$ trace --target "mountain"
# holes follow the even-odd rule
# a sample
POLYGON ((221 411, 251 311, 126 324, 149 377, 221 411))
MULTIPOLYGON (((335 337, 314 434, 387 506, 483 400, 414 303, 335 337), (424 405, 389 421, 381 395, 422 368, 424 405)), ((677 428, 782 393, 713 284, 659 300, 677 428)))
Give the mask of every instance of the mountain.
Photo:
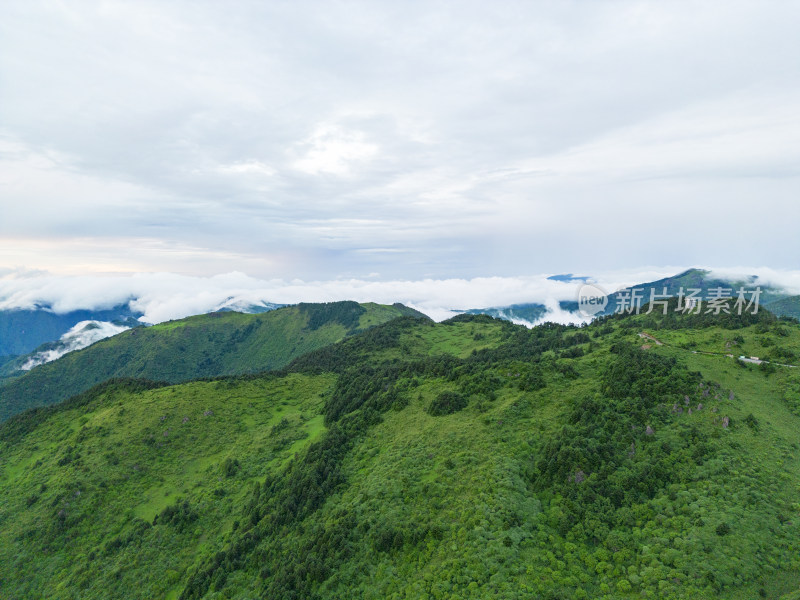
MULTIPOLYGON (((701 289, 699 296, 705 300, 715 288, 730 289, 735 302, 737 295, 737 290, 742 287, 747 293, 746 300, 751 300, 750 292, 756 290, 755 276, 742 279, 724 279, 712 277, 709 271, 693 268, 679 274, 655 281, 640 283, 607 295, 607 303, 604 309, 597 314, 601 316, 614 314, 623 307, 628 309, 630 302, 625 297, 630 298, 635 289, 642 307, 650 301, 652 291, 658 300, 663 293, 670 297, 676 297, 682 289, 687 296, 690 289, 701 289)), ((483 314, 517 323, 530 324, 547 320, 552 313, 544 303, 532 302, 512 305, 472 309, 461 312, 468 314, 483 314)), ((791 296, 786 291, 776 287, 760 284, 761 292, 758 305, 769 310, 778 316, 787 316, 800 319, 800 296, 791 296)), ((580 285, 589 281, 589 277, 564 274, 547 277, 548 279, 561 282, 575 283, 575 300, 560 300, 557 307, 562 311, 574 314, 574 322, 581 322, 585 318, 578 312, 579 306, 577 301, 580 285)))
POLYGON ((143 314, 133 310, 126 304, 103 310, 77 310, 60 314, 54 313, 51 307, 43 306, 32 309, 14 309, 0 310, 0 357, 10 357, 29 353, 43 344, 57 340, 80 322, 87 321, 107 322, 130 327, 141 324, 136 320, 143 314))
POLYGON ((84 349, 64 355, 58 360, 37 366, 24 375, 0 385, 0 421, 26 409, 56 403, 111 378, 118 377, 138 377, 174 383, 199 378, 248 373, 278 368, 301 354, 340 340, 346 336, 397 317, 407 315, 428 319, 423 314, 399 304, 388 306, 369 303, 361 305, 354 302, 337 302, 324 304, 300 304, 257 314, 246 314, 228 311, 212 313, 164 323, 150 327, 132 329, 100 341, 84 349))
MULTIPOLYGON (((727 355, 800 355, 800 325, 762 313, 721 320, 709 315, 623 315, 601 318, 584 328, 548 324, 529 329, 483 316, 463 315, 439 324, 424 319, 398 318, 303 355, 276 372, 168 385, 138 380, 111 380, 61 404, 15 416, 0 427, 0 587, 12 598, 408 598, 510 599, 515 598, 795 598, 800 588, 800 506, 796 500, 800 477, 800 368, 747 364, 727 355)), ((326 319, 306 315, 304 337, 326 319)), ((223 342, 194 337, 199 353, 223 342)), ((302 309, 280 309, 297 317, 302 309)))
MULTIPOLYGON (((31 361, 39 363, 43 356, 59 354, 57 351, 74 345, 77 337, 75 327, 81 330, 92 324, 111 335, 123 327, 127 328, 138 327, 144 325, 138 320, 144 313, 130 309, 130 303, 120 305, 104 310, 77 310, 64 313, 55 313, 52 307, 44 305, 29 309, 14 309, 0 310, 0 367, 6 366, 1 373, 6 376, 15 369, 31 361)), ((245 302, 232 297, 219 304, 215 311, 232 311, 248 313, 263 313, 285 305, 265 302, 255 303, 245 302)))
POLYGON ((216 308, 214 312, 224 312, 231 311, 252 314, 264 313, 287 305, 281 304, 271 303, 263 301, 259 303, 244 302, 233 297, 230 297, 216 308))
POLYGON ((481 314, 504 320, 518 323, 522 322, 535 323, 548 312, 545 305, 537 303, 528 303, 526 304, 517 304, 500 307, 490 307, 479 309, 471 309, 464 311, 464 314, 476 315, 481 314))
MULTIPOLYGON (((461 314, 467 314, 476 315, 481 314, 508 321, 519 324, 533 324, 545 319, 549 310, 544 304, 534 303, 524 303, 498 307, 490 307, 479 309, 470 309, 465 311, 461 314)), ((561 310, 572 312, 576 311, 578 307, 577 302, 571 301, 561 301, 557 304, 561 310)))
POLYGON ((777 315, 791 317, 800 320, 800 296, 790 296, 773 300, 765 304, 765 308, 777 315))
POLYGON ((665 292, 670 296, 677 296, 681 290, 688 295, 690 289, 700 289, 699 297, 706 299, 712 290, 719 288, 731 290, 730 294, 736 299, 738 290, 742 288, 747 292, 746 299, 750 300, 752 291, 760 286, 759 306, 766 308, 778 316, 797 316, 800 302, 789 300, 790 294, 779 288, 761 284, 756 284, 754 276, 741 279, 724 279, 711 276, 711 272, 703 269, 692 268, 682 273, 655 281, 635 285, 620 291, 610 294, 608 303, 602 314, 613 314, 620 305, 622 294, 629 293, 635 289, 641 290, 642 300, 642 305, 650 301, 651 293, 656 294, 656 298, 665 292))
POLYGON ((0 365, 0 377, 10 377, 22 375, 34 367, 55 360, 68 353, 88 346, 100 340, 122 332, 132 327, 125 325, 99 321, 83 321, 78 323, 56 341, 43 344, 30 353, 15 357, 8 357, 7 361, 0 365))
POLYGON ((549 280, 563 282, 581 282, 585 283, 592 279, 588 276, 576 276, 571 273, 561 274, 553 275, 546 278, 549 280))

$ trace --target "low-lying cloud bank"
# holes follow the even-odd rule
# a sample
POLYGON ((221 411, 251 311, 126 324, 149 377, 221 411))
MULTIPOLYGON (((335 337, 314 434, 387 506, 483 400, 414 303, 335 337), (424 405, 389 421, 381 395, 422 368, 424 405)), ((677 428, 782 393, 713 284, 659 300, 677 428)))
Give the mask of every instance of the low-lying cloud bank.
POLYGON ((83 321, 78 323, 47 349, 34 354, 19 368, 26 371, 45 363, 53 361, 70 352, 84 348, 102 339, 121 333, 130 328, 111 323, 98 321, 83 321))
MULTIPOLYGON (((16 270, 0 274, 0 309, 45 307, 59 314, 79 309, 105 309, 128 303, 132 309, 143 314, 142 323, 157 323, 227 307, 240 308, 267 303, 290 304, 301 302, 321 302, 341 300, 387 303, 399 302, 420 310, 435 320, 442 320, 467 309, 505 306, 524 303, 541 303, 549 308, 544 320, 563 322, 580 322, 576 316, 558 308, 558 301, 575 301, 582 282, 551 279, 552 273, 513 277, 478 277, 470 279, 437 279, 374 281, 355 279, 341 279, 326 281, 262 280, 237 272, 205 277, 194 277, 165 273, 152 273, 127 276, 89 276, 71 277, 16 270)), ((596 274, 579 273, 608 292, 676 274, 687 268, 680 266, 633 269, 596 274)), ((737 267, 711 270, 728 277, 757 276, 756 283, 781 287, 792 293, 800 293, 800 271, 781 271, 765 268, 737 267)))

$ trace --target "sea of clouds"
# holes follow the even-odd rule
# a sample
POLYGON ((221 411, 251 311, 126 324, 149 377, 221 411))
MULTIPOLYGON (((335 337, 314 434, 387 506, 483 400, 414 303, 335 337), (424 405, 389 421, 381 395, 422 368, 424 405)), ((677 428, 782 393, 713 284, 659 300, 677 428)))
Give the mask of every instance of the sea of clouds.
MULTIPOLYGON (((576 300, 584 280, 551 279, 552 273, 513 277, 479 277, 468 279, 433 279, 378 281, 358 279, 339 279, 323 281, 285 280, 281 279, 263 280, 238 272, 202 277, 163 273, 147 273, 122 276, 64 276, 17 269, 0 271, 0 310, 43 308, 61 314, 80 309, 103 310, 127 304, 131 310, 141 313, 140 322, 152 324, 222 309, 249 311, 255 306, 348 300, 388 304, 399 302, 416 309, 439 321, 473 308, 506 307, 516 304, 537 303, 545 305, 547 312, 536 323, 510 317, 514 323, 531 327, 546 321, 579 324, 591 319, 562 309, 558 302, 576 300)), ((125 326, 103 321, 81 321, 49 348, 32 355, 21 368, 27 370, 126 330, 125 326)), ((753 285, 771 286, 784 289, 787 293, 800 294, 800 272, 765 268, 707 268, 712 276, 732 280, 744 280, 754 277, 753 285)), ((680 273, 685 267, 661 267, 609 272, 596 275, 577 274, 608 293, 680 273)))
MULTIPOLYGON (((348 300, 389 304, 399 302, 417 309, 439 322, 467 309, 505 306, 524 303, 542 303, 549 309, 543 320, 566 323, 582 321, 579 317, 558 307, 558 302, 576 300, 582 281, 563 281, 550 279, 548 273, 513 277, 477 277, 469 279, 431 279, 376 281, 361 279, 338 279, 323 281, 259 279, 237 272, 201 277, 164 273, 148 273, 119 276, 63 276, 20 270, 8 270, 0 275, 0 309, 47 307, 58 314, 80 309, 106 309, 128 303, 131 309, 142 313, 141 322, 152 324, 229 307, 234 309, 267 303, 290 304, 301 302, 321 302, 348 300)), ((625 287, 655 280, 682 272, 686 267, 672 266, 613 271, 598 274, 576 273, 609 293, 625 287)), ((800 271, 739 267, 735 268, 710 268, 712 274, 729 278, 756 277, 755 284, 778 286, 790 293, 800 293, 800 271)))
MULTIPOLYGON (((244 307, 265 302, 283 304, 348 300, 389 304, 399 302, 417 309, 438 321, 452 316, 463 310, 534 302, 549 305, 554 318, 561 320, 568 317, 557 306, 559 300, 575 300, 581 283, 550 280, 548 274, 514 277, 478 277, 470 279, 432 279, 377 281, 360 279, 339 279, 323 281, 285 280, 281 279, 265 280, 235 272, 205 277, 186 276, 168 273, 151 273, 126 276, 64 276, 14 271, 0 276, 0 309, 47 307, 58 314, 80 309, 106 309, 128 303, 131 309, 142 313, 141 322, 152 324, 228 307, 244 307)), ((607 287, 615 289, 629 283, 629 279, 620 275, 602 280, 607 287)), ((648 280, 676 272, 650 270, 635 274, 648 280)))

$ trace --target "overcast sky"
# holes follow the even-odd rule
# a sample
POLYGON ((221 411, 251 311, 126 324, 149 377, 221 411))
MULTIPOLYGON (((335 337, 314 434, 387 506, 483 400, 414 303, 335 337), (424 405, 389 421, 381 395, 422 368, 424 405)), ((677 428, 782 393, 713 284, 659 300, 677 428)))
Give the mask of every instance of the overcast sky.
POLYGON ((666 265, 765 266, 781 270, 800 266, 800 109, 800 2, 367 2, 163 1, 107 2, 4 0, 0 5, 0 267, 6 275, 37 270, 62 275, 167 271, 202 278, 235 271, 260 279, 396 281, 604 271, 666 265))

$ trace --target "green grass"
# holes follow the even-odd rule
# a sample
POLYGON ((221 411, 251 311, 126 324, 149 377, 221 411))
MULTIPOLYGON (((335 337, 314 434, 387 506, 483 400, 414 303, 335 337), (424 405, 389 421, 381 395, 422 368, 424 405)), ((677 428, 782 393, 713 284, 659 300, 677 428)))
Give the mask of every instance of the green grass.
POLYGON ((800 341, 796 336, 776 334, 777 330, 787 334, 790 330, 791 325, 784 325, 777 328, 764 332, 755 327, 733 330, 716 327, 700 329, 662 330, 650 331, 659 341, 689 350, 737 356, 753 356, 790 364, 800 364, 799 360, 784 355, 781 351, 788 352, 800 357, 800 341))
POLYGON ((454 323, 447 327, 431 329, 426 338, 429 345, 428 353, 431 355, 444 354, 465 358, 473 351, 496 346, 502 338, 502 330, 493 323, 476 322, 478 323, 454 323))
POLYGON ((241 382, 200 382, 162 388, 138 394, 110 391, 87 406, 55 413, 30 436, 2 449, 0 480, 0 562, 23 580, 18 598, 38 588, 46 597, 82 597, 79 589, 88 584, 80 561, 90 560, 94 566, 91 585, 99 590, 108 585, 108 597, 126 597, 125 588, 150 597, 162 597, 195 559, 228 534, 250 485, 281 466, 326 432, 321 417, 322 396, 335 380, 330 376, 289 375, 285 377, 241 382), (138 560, 152 561, 151 567, 122 577, 119 571, 127 562, 128 550, 104 551, 109 542, 130 535, 133 527, 146 525, 180 497, 197 509, 200 518, 183 532, 151 526, 136 536, 138 560), (234 476, 226 476, 220 468, 225 459, 236 459, 240 465, 234 476), (48 569, 40 569, 39 551, 49 556, 48 569), (29 543, 31 532, 39 532, 36 543, 29 543), (65 535, 61 527, 81 535, 65 535), (58 525, 62 510, 66 524, 58 525), (64 457, 72 455, 73 459, 64 465, 64 457), (62 588, 75 589, 68 594, 62 588))
POLYGON ((583 329, 557 327, 529 330, 478 316, 440 324, 409 320, 394 321, 308 354, 276 375, 188 383, 133 392, 121 384, 82 400, 10 421, 0 432, 0 578, 0 589, 14 597, 101 598, 497 598, 779 598, 800 588, 800 417, 792 396, 800 387, 800 369, 782 368, 771 374, 723 356, 694 353, 699 348, 715 351, 736 335, 753 348, 763 336, 775 336, 788 351, 800 346, 800 327, 791 323, 760 323, 741 328, 659 329, 643 318, 612 319, 583 329), (429 404, 446 390, 464 395, 468 405, 452 414, 431 416, 429 404), (669 344, 641 350, 643 329, 669 344))
POLYGON ((257 372, 280 368, 296 357, 343 339, 357 329, 365 329, 415 311, 401 305, 387 306, 375 304, 360 306, 355 303, 337 303, 290 306, 259 314, 246 314, 231 312, 218 312, 131 330, 101 341, 85 349, 67 354, 59 360, 36 367, 27 374, 0 385, 0 421, 27 409, 58 402, 113 377, 136 377, 175 383, 194 379, 257 372), (359 321, 353 326, 342 322, 337 307, 361 312, 359 321), (315 327, 309 327, 310 318, 315 318, 315 327))

